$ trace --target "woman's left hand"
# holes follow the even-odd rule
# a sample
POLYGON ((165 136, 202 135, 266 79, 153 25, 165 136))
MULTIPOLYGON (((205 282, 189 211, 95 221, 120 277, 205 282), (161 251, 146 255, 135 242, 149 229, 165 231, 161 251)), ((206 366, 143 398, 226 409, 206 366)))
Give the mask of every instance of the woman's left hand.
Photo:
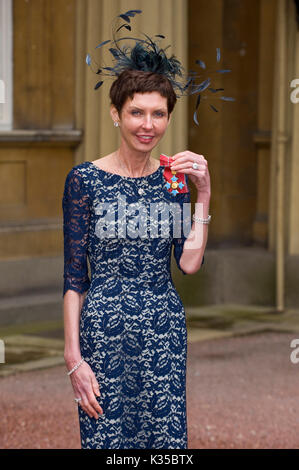
POLYGON ((170 166, 170 170, 175 170, 182 173, 188 174, 188 176, 194 184, 199 192, 211 193, 210 182, 210 177, 208 169, 208 163, 204 156, 195 153, 187 150, 186 151, 180 152, 172 156, 174 162, 170 166), (193 163, 199 164, 197 169, 192 168, 193 163))

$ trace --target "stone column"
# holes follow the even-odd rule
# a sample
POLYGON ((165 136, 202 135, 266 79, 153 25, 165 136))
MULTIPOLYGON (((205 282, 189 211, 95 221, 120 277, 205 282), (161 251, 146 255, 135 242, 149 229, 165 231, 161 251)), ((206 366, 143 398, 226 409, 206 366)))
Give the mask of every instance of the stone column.
POLYGON ((258 114, 257 118, 258 124, 258 129, 254 136, 254 140, 257 150, 257 201, 256 214, 253 229, 253 238, 259 244, 266 246, 268 241, 268 218, 269 196, 269 177, 270 155, 273 88, 273 74, 274 52, 273 42, 275 37, 276 13, 276 0, 261 0, 260 5, 259 47, 258 97, 258 114))
MULTIPOLYGON (((286 179, 286 185, 289 189, 286 207, 288 211, 287 240, 288 252, 289 255, 299 255, 299 102, 296 103, 290 102, 288 115, 289 131, 292 137, 290 143, 289 150, 289 154, 286 179)), ((295 10, 293 2, 289 2, 294 14, 290 18, 291 24, 289 30, 289 39, 290 45, 289 49, 291 57, 292 69, 289 75, 288 89, 289 95, 294 89, 289 86, 293 79, 299 79, 299 31, 296 26, 295 21, 295 10)), ((299 92, 296 92, 297 101, 299 97, 299 92)), ((298 88, 298 84, 295 86, 298 88)))
POLYGON ((298 176, 299 162, 298 152, 299 148, 298 130, 299 126, 299 104, 292 103, 290 97, 292 90, 290 86, 292 80, 299 77, 299 34, 297 29, 295 5, 293 0, 278 0, 277 7, 276 42, 275 58, 272 131, 271 154, 271 164, 269 224, 269 248, 276 251, 276 305, 278 311, 284 311, 285 295, 285 255, 298 255, 299 251, 299 218, 298 214, 299 198, 298 176))

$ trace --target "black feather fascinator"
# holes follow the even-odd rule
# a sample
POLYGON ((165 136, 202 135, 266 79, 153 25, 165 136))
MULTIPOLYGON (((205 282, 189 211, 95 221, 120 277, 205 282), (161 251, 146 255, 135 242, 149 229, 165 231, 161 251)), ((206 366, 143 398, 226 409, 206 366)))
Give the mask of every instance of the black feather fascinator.
MULTIPOLYGON (((221 74, 231 72, 227 69, 217 69, 213 71, 207 71, 206 65, 201 59, 194 62, 204 71, 200 74, 193 70, 186 73, 184 68, 178 59, 173 55, 167 58, 166 51, 170 45, 164 48, 160 47, 160 41, 166 37, 161 34, 155 35, 156 40, 143 33, 144 38, 138 38, 127 36, 116 38, 116 34, 125 29, 131 32, 131 18, 138 14, 142 13, 142 10, 130 10, 114 18, 112 28, 112 34, 113 40, 106 40, 97 45, 96 50, 108 44, 110 45, 109 50, 113 58, 113 64, 109 66, 100 66, 88 53, 86 57, 86 62, 98 76, 118 77, 124 69, 133 69, 143 71, 148 71, 164 75, 170 80, 177 98, 187 95, 197 95, 196 105, 193 117, 195 123, 199 125, 197 118, 197 112, 199 105, 203 99, 215 98, 217 93, 225 90, 222 88, 214 88, 212 85, 212 79, 206 75, 221 74), (121 41, 134 41, 134 45, 122 44, 121 41)), ((219 64, 221 58, 220 49, 216 48, 216 60, 219 64)), ((231 97, 221 96, 216 98, 226 101, 236 101, 231 97)), ((102 86, 103 78, 95 84, 95 90, 102 86)), ((208 104, 213 111, 218 112, 218 109, 212 104, 208 104)))

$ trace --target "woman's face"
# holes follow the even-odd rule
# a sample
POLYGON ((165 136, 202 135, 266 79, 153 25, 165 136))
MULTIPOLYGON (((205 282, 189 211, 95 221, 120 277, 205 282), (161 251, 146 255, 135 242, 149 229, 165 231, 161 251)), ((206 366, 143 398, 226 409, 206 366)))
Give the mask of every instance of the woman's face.
POLYGON ((111 115, 114 121, 119 122, 121 135, 124 140, 130 149, 142 152, 149 152, 156 146, 163 136, 167 128, 170 121, 168 117, 167 99, 159 94, 161 93, 156 92, 138 93, 134 94, 133 99, 129 98, 125 102, 121 111, 121 117, 113 105, 111 109, 111 115))

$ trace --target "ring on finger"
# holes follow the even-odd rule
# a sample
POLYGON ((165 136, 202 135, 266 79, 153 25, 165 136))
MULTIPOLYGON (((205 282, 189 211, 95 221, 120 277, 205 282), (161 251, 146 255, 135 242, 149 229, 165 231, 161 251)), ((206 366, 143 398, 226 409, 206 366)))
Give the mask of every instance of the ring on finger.
POLYGON ((194 162, 192 166, 193 168, 193 169, 197 170, 199 166, 198 163, 194 162))

